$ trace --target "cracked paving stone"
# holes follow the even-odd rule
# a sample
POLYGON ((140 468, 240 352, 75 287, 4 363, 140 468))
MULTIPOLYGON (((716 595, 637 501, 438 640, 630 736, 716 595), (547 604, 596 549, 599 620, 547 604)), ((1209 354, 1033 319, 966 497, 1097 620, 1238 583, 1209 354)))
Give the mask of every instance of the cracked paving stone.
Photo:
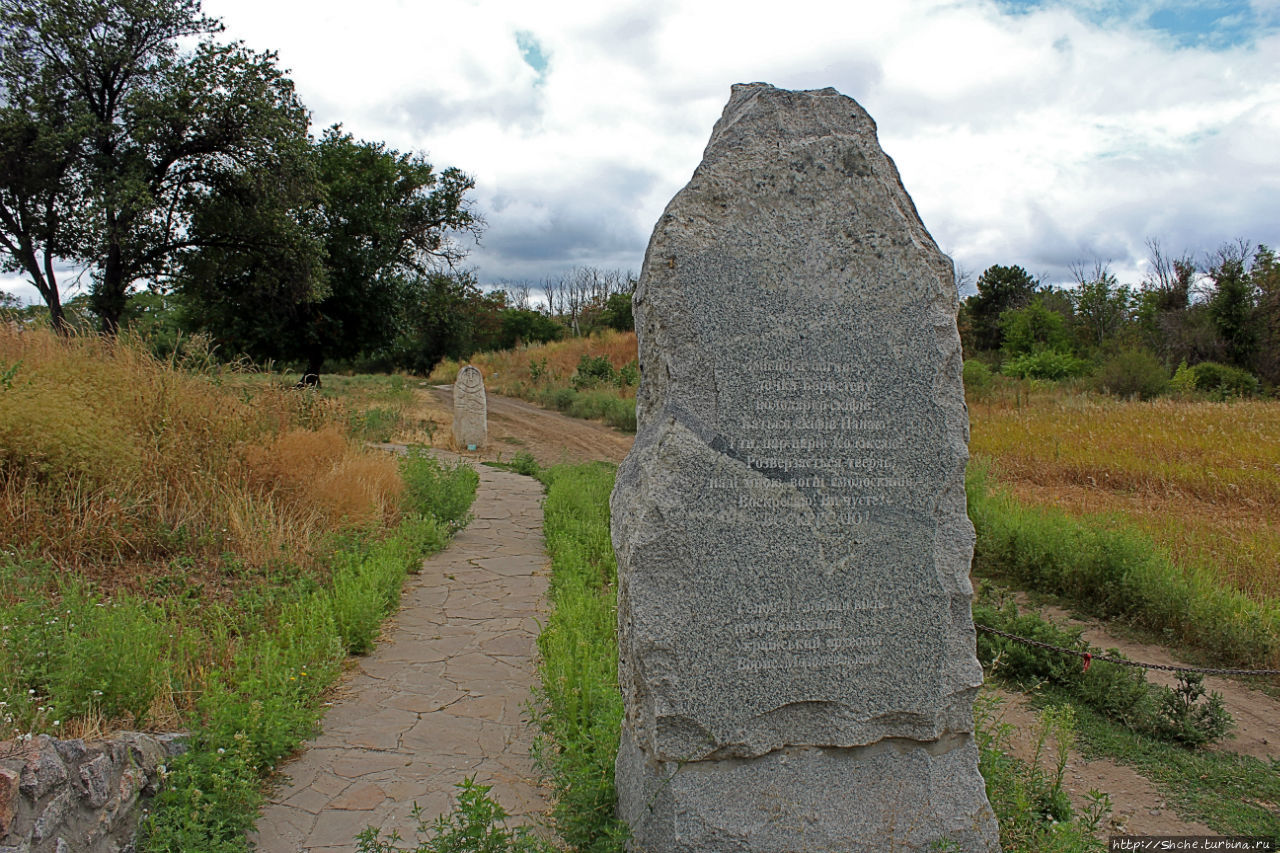
POLYGON ((536 823, 544 817, 549 804, 528 759, 531 730, 524 707, 536 677, 533 660, 540 616, 545 613, 546 559, 542 541, 541 486, 528 478, 480 467, 481 480, 472 523, 441 553, 424 561, 420 572, 408 577, 399 614, 388 624, 388 635, 369 657, 361 658, 338 689, 317 743, 279 769, 291 779, 265 808, 252 839, 263 853, 353 850, 355 837, 369 825, 413 839, 417 825, 409 816, 416 801, 428 823, 453 807, 457 783, 469 775, 493 782, 500 801, 517 823, 536 823))

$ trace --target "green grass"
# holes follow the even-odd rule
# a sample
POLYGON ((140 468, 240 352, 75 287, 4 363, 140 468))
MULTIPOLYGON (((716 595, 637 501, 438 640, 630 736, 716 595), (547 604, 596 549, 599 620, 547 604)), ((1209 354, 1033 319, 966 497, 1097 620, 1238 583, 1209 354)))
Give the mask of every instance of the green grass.
POLYGON ((535 744, 535 759, 552 782, 556 800, 552 813, 553 826, 569 848, 584 853, 618 853, 627 834, 615 813, 614 765, 622 717, 622 702, 617 682, 616 607, 616 568, 609 530, 609 498, 616 470, 611 465, 597 463, 588 465, 556 466, 539 474, 548 487, 544 510, 544 533, 552 567, 549 595, 552 609, 538 642, 542 658, 539 686, 535 690, 540 733, 535 744))
MULTIPOLYGON (((1118 724, 1092 709, 1077 705, 1079 744, 1087 758, 1106 757, 1131 767, 1152 782, 1182 819, 1201 821, 1216 832, 1229 835, 1265 836, 1280 843, 1280 765, 1229 752, 1190 749, 1163 741, 1118 724)), ((1051 687, 1044 690, 1045 701, 1061 701, 1064 695, 1060 689, 1051 687)))
POLYGON ((982 577, 1009 580, 1022 587, 1065 597, 1097 617, 1120 620, 1201 653, 1206 659, 1239 668, 1274 668, 1280 665, 1280 604, 1261 604, 1236 591, 1222 587, 1207 573, 1175 565, 1147 536, 1112 519, 1078 518, 1053 509, 1024 507, 1006 492, 989 488, 984 469, 974 467, 967 478, 969 513, 977 533, 973 572, 982 577))
POLYGON ((317 728, 321 692, 336 679, 347 652, 362 652, 370 649, 382 618, 397 605, 405 574, 417 570, 423 556, 444 546, 450 533, 465 523, 478 478, 467 466, 443 467, 426 455, 412 455, 404 461, 404 478, 412 484, 406 496, 407 519, 386 535, 352 535, 337 543, 331 561, 332 583, 305 590, 282 588, 280 599, 267 602, 255 629, 243 631, 233 657, 213 673, 191 721, 191 750, 174 760, 167 779, 142 827, 140 850, 173 853, 196 850, 218 853, 249 850, 245 834, 252 826, 261 797, 261 779, 317 728))

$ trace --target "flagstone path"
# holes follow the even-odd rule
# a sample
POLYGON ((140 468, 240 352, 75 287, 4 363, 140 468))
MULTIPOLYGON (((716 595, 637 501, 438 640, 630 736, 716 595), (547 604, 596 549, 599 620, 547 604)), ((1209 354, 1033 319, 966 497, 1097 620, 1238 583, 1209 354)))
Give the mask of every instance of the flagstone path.
POLYGON ((471 524, 407 583, 400 610, 373 653, 357 660, 356 671, 342 686, 323 720, 323 732, 301 755, 280 769, 290 778, 265 809, 251 840, 265 853, 355 850, 355 837, 368 826, 399 831, 412 850, 416 825, 410 814, 416 801, 427 821, 451 809, 455 785, 468 775, 493 788, 493 795, 511 815, 530 823, 547 810, 546 791, 539 786, 527 752, 532 732, 526 707, 535 675, 533 658, 547 579, 542 533, 541 486, 530 478, 477 465, 480 481, 471 524))

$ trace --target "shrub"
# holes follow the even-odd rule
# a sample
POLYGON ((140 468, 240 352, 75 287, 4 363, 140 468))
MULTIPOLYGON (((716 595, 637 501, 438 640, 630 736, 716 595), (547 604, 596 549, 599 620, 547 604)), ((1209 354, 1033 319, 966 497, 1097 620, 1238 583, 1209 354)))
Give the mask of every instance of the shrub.
POLYGON ((1089 366, 1088 362, 1064 352, 1052 349, 1046 349, 1041 351, 1025 354, 1005 361, 1001 369, 1002 374, 1016 378, 1027 379, 1060 380, 1085 375, 1089 366))
POLYGON ((989 389, 993 382, 993 375, 989 366, 977 358, 971 358, 964 361, 963 368, 963 381, 966 391, 981 393, 989 389))
POLYGON ((1105 361, 1094 375, 1094 383, 1099 390, 1124 397, 1137 397, 1144 400, 1153 398, 1164 392, 1169 384, 1169 375, 1164 366, 1154 354, 1144 349, 1126 349, 1105 361))
POLYGON ((1170 383, 1171 387, 1177 392, 1185 394, 1196 392, 1203 393, 1220 400, 1231 398, 1255 396, 1259 390, 1259 381, 1257 377, 1245 370, 1214 362, 1202 362, 1189 368, 1184 361, 1179 367, 1170 383))
POLYGON ((570 381, 574 389, 579 390, 604 384, 614 384, 616 376, 614 369, 606 356, 592 356, 584 353, 581 357, 575 374, 570 381))
POLYGON ((639 368, 638 361, 634 359, 625 365, 618 371, 614 382, 620 387, 633 387, 637 385, 639 380, 639 368))

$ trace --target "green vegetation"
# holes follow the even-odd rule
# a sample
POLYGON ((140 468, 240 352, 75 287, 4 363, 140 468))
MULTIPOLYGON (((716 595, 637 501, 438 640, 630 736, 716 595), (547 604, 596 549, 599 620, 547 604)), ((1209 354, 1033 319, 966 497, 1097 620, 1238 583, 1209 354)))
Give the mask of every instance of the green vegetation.
MULTIPOLYGON (((555 853, 555 846, 536 837, 528 827, 507 828, 507 814, 504 808, 489 796, 491 786, 477 785, 471 777, 458 783, 457 805, 451 813, 439 816, 429 824, 416 805, 413 813, 419 838, 429 836, 412 849, 412 853, 555 853)), ((395 846, 401 839, 397 831, 384 840, 376 828, 368 827, 358 837, 357 853, 410 853, 409 849, 395 846)))
POLYGON ((1005 491, 989 489, 983 469, 973 467, 967 479, 969 511, 977 532, 973 570, 980 576, 1013 581, 1023 587, 1063 596, 1101 617, 1116 619, 1177 641, 1184 648, 1195 649, 1217 661, 1240 667, 1272 668, 1280 661, 1280 606, 1258 602, 1219 584, 1210 574, 1175 564, 1141 533, 1107 518, 1076 518, 1059 510, 1023 506, 1005 491))
POLYGON ((1040 283, 1019 266, 992 265, 976 281, 977 293, 964 300, 958 322, 967 358, 981 359, 1004 375, 1016 379, 1061 382, 1088 376, 1092 387, 1113 394, 1148 399, 1170 390, 1211 399, 1251 396, 1280 386, 1280 264, 1271 248, 1242 241, 1224 245, 1197 264, 1189 253, 1173 258, 1152 239, 1147 277, 1137 287, 1120 283, 1104 264, 1074 268, 1076 283, 1066 288, 1040 283), (1184 366, 1171 384, 1170 375, 1179 363, 1184 366))
POLYGON ((1063 784, 1068 756, 1076 742, 1076 713, 1069 705, 1047 708, 1039 714, 1033 760, 1030 764, 1012 756, 1013 726, 1000 718, 1000 702, 993 696, 983 694, 975 704, 975 736, 979 749, 979 769, 984 778, 988 797, 999 823, 1001 848, 1007 853, 1094 853, 1107 848, 1096 836, 1111 807, 1109 796, 1094 789, 1088 793, 1087 804, 1081 815, 1074 814, 1063 784))
POLYGON ((613 485, 614 467, 601 463, 577 466, 555 466, 540 474, 549 489, 544 507, 544 533, 553 568, 549 592, 552 609, 538 642, 541 655, 540 684, 535 690, 540 735, 535 746, 535 760, 551 780, 556 796, 552 817, 554 828, 570 849, 592 853, 615 853, 621 851, 626 832, 615 816, 614 766, 622 715, 622 702, 617 682, 616 609, 616 568, 609 530, 609 496, 613 485))
MULTIPOLYGON (((1147 683, 1143 670, 1098 659, 1083 667, 1081 656, 1035 647, 980 630, 977 643, 978 658, 990 674, 1026 690, 1052 684, 1075 705, 1087 707, 1124 727, 1160 740, 1196 747, 1222 740, 1233 725, 1218 693, 1206 697, 1200 675, 1184 674, 1177 689, 1147 683)), ((1123 656, 1091 647, 1080 638, 1081 630, 1069 631, 1056 626, 1031 613, 1019 613, 1011 599, 998 604, 987 586, 973 608, 974 621, 980 625, 1082 654, 1123 656)))
POLYGON ((347 651, 359 653, 369 649, 381 619, 397 605, 405 574, 416 570, 427 549, 441 549, 450 533, 465 524, 478 477, 465 465, 447 469, 423 454, 404 460, 405 478, 415 484, 406 497, 409 515, 399 527, 381 536, 356 535, 336 548, 332 558, 333 582, 296 597, 269 602, 270 614, 255 631, 244 631, 230 661, 214 672, 191 721, 191 750, 174 761, 165 784, 143 826, 140 849, 147 851, 243 851, 249 849, 244 833, 251 828, 261 796, 260 779, 312 732, 319 717, 319 695, 335 679, 347 651))

